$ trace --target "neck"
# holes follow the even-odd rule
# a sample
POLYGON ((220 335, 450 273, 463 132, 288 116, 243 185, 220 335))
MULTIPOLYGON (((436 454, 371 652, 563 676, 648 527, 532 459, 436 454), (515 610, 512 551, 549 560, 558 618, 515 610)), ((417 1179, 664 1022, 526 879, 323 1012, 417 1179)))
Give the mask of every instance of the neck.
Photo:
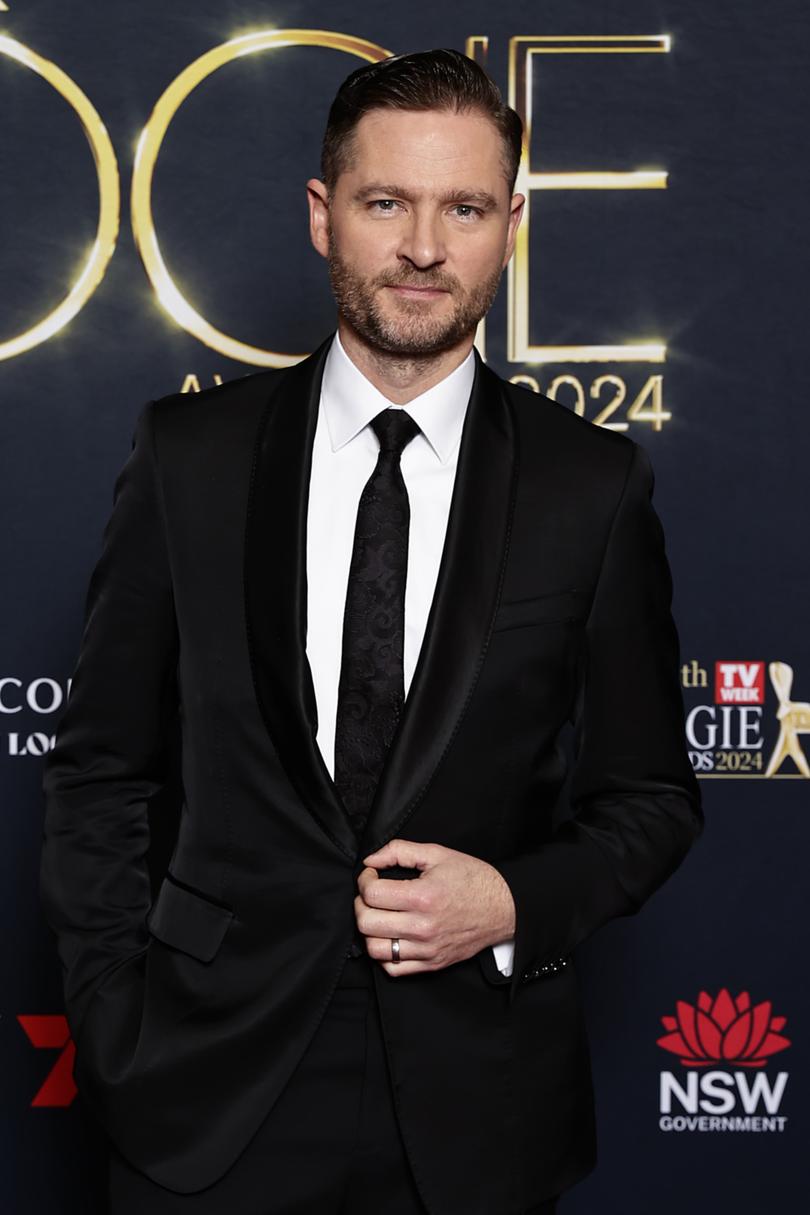
POLYGON ((391 402, 398 405, 405 405, 443 380, 463 362, 472 348, 474 339, 472 334, 450 349, 433 355, 413 356, 394 354, 371 347, 341 315, 338 320, 338 333, 345 352, 361 373, 391 402))

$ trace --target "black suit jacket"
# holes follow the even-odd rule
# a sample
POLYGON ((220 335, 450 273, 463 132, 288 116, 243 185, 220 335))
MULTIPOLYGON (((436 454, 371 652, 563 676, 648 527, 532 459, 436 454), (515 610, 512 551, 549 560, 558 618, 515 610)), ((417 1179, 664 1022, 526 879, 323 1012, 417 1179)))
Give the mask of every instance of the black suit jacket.
POLYGON ((590 1063, 571 951, 610 918, 635 912, 677 866, 702 827, 699 794, 684 745, 676 631, 670 613, 671 586, 648 460, 639 446, 495 375, 477 356, 441 566, 420 656, 401 721, 359 846, 316 744, 316 707, 306 653, 306 518, 311 450, 327 343, 292 369, 259 372, 196 395, 171 395, 141 410, 88 594, 86 622, 71 693, 46 764, 42 896, 61 956, 79 1089, 126 1157, 156 1181, 183 1194, 209 1186, 233 1163, 270 1109, 318 1026, 355 933, 353 902, 362 857, 394 836, 440 843, 486 859, 505 876, 516 903, 515 963, 511 980, 499 975, 490 949, 441 971, 397 978, 373 967, 400 1121, 418 1182, 432 1215, 512 1215, 570 1186, 594 1165, 590 1063), (146 869, 147 805, 165 781, 166 739, 180 715, 183 801, 176 847, 155 901, 146 869), (576 740, 570 818, 555 827, 551 814, 566 772, 557 735, 571 720, 576 740))

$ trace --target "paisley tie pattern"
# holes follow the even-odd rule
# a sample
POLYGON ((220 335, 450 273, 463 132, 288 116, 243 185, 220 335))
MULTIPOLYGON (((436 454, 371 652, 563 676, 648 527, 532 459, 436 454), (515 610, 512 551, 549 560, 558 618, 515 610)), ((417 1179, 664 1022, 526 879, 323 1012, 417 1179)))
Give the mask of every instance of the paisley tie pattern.
POLYGON ((420 432, 417 424, 405 410, 389 408, 377 415, 371 423, 380 444, 378 459, 359 501, 344 613, 342 654, 336 722, 334 780, 356 835, 360 838, 404 703, 403 653, 404 631, 404 606, 410 513, 408 495, 399 464, 405 446, 420 432))

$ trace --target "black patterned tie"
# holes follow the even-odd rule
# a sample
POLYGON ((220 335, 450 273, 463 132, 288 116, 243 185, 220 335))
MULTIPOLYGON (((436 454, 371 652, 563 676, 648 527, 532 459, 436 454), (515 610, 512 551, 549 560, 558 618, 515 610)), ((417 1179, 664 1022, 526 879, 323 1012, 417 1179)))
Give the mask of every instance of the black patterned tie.
POLYGON ((377 462, 359 501, 344 613, 342 659, 338 693, 335 744, 335 783, 359 840, 404 703, 403 649, 404 635, 404 608, 410 512, 408 496, 400 466, 401 452, 421 429, 405 410, 388 408, 370 422, 381 444, 377 462))

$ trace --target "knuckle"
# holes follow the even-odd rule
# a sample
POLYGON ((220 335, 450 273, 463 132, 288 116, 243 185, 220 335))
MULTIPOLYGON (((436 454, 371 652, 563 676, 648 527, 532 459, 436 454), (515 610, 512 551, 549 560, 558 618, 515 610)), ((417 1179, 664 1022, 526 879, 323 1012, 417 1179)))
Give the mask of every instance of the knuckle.
POLYGON ((414 903, 417 910, 425 912, 429 911, 432 907, 433 899, 431 892, 426 890, 417 888, 413 892, 414 903))

